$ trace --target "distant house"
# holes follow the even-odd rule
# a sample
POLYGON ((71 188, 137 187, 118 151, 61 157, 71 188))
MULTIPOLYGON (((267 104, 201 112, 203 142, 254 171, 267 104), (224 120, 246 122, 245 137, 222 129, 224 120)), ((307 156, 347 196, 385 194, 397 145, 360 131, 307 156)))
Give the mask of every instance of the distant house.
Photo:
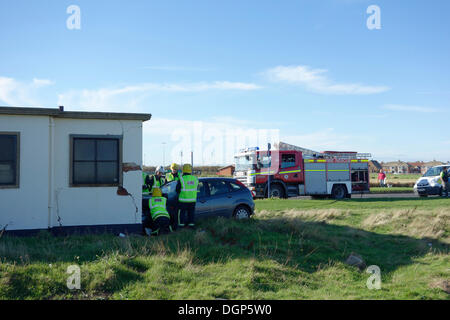
POLYGON ((233 176, 235 169, 234 165, 229 165, 218 169, 217 174, 219 176, 233 176))
POLYGON ((435 166, 444 165, 445 163, 440 161, 432 160, 434 161, 426 162, 424 163, 421 169, 421 173, 423 174, 425 173, 431 168, 435 166))
POLYGON ((422 169, 424 166, 424 162, 422 161, 418 161, 420 162, 408 162, 409 166, 410 164, 410 169, 409 173, 418 174, 422 173, 422 169))
POLYGON ((375 173, 379 172, 382 168, 382 166, 378 161, 374 160, 370 160, 369 163, 369 169, 370 173, 375 173))
POLYGON ((387 173, 398 174, 404 174, 409 173, 410 169, 410 165, 407 163, 399 160, 399 161, 383 163, 382 166, 383 170, 387 173))

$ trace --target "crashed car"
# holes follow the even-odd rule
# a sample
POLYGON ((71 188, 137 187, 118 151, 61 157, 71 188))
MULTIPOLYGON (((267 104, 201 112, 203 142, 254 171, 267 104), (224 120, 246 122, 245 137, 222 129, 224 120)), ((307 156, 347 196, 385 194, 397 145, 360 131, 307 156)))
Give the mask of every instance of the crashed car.
MULTIPOLYGON (((200 177, 199 181, 197 201, 195 213, 196 219, 200 219, 205 218, 219 216, 238 219, 245 219, 250 217, 254 212, 255 204, 250 190, 238 180, 231 178, 206 178, 200 177)), ((167 209, 173 218, 176 214, 174 211, 177 200, 176 185, 178 181, 172 181, 162 187, 161 188, 164 197, 168 198, 167 205, 167 209)), ((143 224, 149 213, 149 203, 150 195, 143 195, 142 210, 143 224)))

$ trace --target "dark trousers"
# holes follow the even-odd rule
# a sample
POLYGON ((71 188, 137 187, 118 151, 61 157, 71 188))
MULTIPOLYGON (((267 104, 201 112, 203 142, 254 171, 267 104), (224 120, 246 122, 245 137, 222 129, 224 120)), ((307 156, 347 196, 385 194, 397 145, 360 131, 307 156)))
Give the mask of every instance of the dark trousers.
POLYGON ((170 223, 170 219, 166 217, 160 217, 153 221, 153 222, 155 230, 152 230, 152 235, 166 234, 171 232, 170 223))
POLYGON ((450 182, 446 181, 448 182, 444 182, 442 183, 443 189, 443 193, 441 194, 446 196, 444 197, 448 197, 449 190, 450 186, 450 182))
POLYGON ((178 200, 175 204, 174 202, 173 208, 171 205, 169 209, 168 207, 168 212, 170 216, 170 223, 172 227, 173 230, 176 230, 178 226, 179 207, 178 200))
POLYGON ((193 227, 195 224, 195 207, 196 203, 195 202, 189 203, 179 202, 178 205, 178 226, 180 227, 189 226, 193 227))

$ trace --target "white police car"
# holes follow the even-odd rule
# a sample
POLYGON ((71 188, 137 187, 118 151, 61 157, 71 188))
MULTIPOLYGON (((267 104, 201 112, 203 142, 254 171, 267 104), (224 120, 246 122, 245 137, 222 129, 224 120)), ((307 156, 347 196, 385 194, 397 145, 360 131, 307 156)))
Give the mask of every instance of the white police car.
POLYGON ((442 165, 440 166, 436 166, 429 169, 422 177, 418 179, 414 186, 414 192, 422 197, 426 197, 429 195, 442 195, 442 181, 440 177, 443 167, 447 167, 449 171, 450 165, 442 165))

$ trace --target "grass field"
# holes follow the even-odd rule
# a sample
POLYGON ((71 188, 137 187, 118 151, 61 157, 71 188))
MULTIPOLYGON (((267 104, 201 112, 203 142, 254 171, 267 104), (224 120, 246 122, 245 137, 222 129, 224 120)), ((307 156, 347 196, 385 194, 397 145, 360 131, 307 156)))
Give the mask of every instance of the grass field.
POLYGON ((414 191, 412 187, 393 187, 389 188, 383 187, 384 188, 378 187, 371 187, 370 190, 370 192, 375 194, 386 193, 413 193, 414 191))
POLYGON ((0 299, 273 299, 449 299, 450 261, 449 199, 430 198, 426 199, 352 199, 343 201, 323 200, 258 200, 256 216, 246 221, 215 219, 201 222, 196 230, 186 230, 157 238, 148 238, 135 235, 122 238, 111 235, 56 237, 44 233, 32 238, 15 238, 3 236, 0 240, 0 299), (370 274, 343 263, 352 252, 361 256, 367 264, 380 266, 382 283, 380 290, 370 290, 365 286, 370 274), (81 289, 73 291, 66 288, 67 266, 78 264, 81 269, 81 289))

